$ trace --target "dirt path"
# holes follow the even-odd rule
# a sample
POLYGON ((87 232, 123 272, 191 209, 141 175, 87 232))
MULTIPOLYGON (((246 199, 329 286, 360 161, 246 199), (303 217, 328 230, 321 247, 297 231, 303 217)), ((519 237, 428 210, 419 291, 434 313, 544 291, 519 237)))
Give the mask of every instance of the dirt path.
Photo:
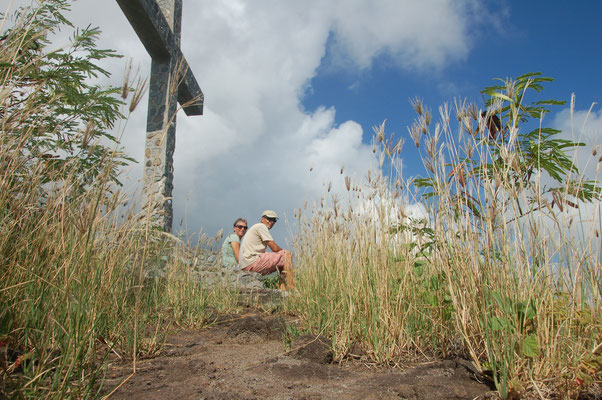
MULTIPOLYGON (((358 361, 335 364, 331 363, 331 353, 326 341, 312 336, 303 336, 293 341, 292 350, 287 352, 282 337, 284 325, 283 318, 250 310, 246 315, 220 316, 220 322, 207 329, 196 331, 181 331, 170 336, 163 351, 156 358, 139 361, 137 372, 112 395, 110 399, 300 399, 459 399, 494 398, 489 387, 477 381, 468 363, 462 360, 449 360, 418 365, 405 370, 395 369, 371 368, 358 361)), ((131 374, 131 364, 114 364, 109 366, 105 394, 121 383, 131 374)))

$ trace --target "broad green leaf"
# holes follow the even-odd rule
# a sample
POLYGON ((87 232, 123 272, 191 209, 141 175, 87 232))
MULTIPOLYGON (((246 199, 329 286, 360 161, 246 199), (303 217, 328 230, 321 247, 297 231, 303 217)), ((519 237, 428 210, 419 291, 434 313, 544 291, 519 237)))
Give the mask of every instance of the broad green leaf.
POLYGON ((499 92, 493 91, 486 91, 483 93, 490 95, 488 96, 500 98, 509 102, 513 102, 515 101, 506 95, 499 92))
POLYGON ((511 325, 506 319, 498 317, 492 317, 489 321, 490 328, 494 331, 510 330, 511 326, 511 325))
POLYGON ((523 349, 523 354, 528 357, 537 357, 539 354, 537 339, 535 335, 529 335, 523 340, 522 351, 523 349))

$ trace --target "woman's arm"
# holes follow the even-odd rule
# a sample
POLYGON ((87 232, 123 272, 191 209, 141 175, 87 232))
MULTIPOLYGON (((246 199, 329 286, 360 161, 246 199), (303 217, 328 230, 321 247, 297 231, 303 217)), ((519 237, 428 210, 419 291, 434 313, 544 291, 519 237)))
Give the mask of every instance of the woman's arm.
POLYGON ((238 264, 239 260, 240 242, 234 242, 234 241, 230 243, 232 247, 235 258, 238 264))

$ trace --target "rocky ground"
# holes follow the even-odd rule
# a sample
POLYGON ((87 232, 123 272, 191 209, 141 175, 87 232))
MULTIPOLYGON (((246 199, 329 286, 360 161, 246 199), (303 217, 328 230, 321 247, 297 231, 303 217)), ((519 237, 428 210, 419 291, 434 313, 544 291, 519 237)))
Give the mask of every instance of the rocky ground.
MULTIPOLYGON (((372 365, 364 359, 351 355, 344 362, 334 363, 329 339, 308 334, 292 339, 286 332, 284 318, 277 314, 268 314, 252 307, 247 307, 245 313, 233 315, 215 315, 215 322, 208 327, 199 331, 183 330, 169 336, 165 347, 157 357, 138 361, 136 373, 132 375, 132 363, 115 360, 110 362, 103 394, 112 393, 110 399, 308 399, 496 399, 490 386, 485 385, 468 360, 456 359, 426 362, 401 368, 392 368, 372 365)), ((276 293, 265 290, 253 294, 260 301, 274 301, 276 293)))

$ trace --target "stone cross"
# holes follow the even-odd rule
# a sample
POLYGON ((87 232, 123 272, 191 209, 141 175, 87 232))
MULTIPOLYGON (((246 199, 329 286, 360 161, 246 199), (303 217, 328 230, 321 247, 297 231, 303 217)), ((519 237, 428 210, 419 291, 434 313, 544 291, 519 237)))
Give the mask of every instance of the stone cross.
POLYGON ((175 138, 177 102, 181 105, 187 115, 201 115, 203 111, 203 94, 182 53, 180 47, 182 0, 116 0, 152 59, 149 95, 146 142, 144 165, 143 209, 150 214, 152 221, 167 232, 171 232, 173 217, 172 199, 173 181, 173 153, 175 149, 175 138))

